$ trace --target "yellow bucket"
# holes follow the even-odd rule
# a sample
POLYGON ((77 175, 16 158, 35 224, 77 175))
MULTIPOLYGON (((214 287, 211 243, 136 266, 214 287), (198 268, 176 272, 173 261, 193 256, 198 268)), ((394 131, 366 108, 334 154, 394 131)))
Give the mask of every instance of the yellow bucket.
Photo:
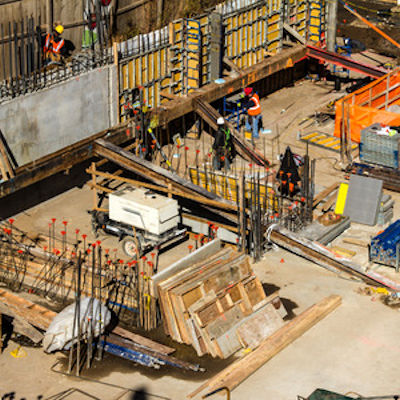
POLYGON ((252 139, 252 132, 250 131, 245 130, 244 133, 246 141, 247 140, 251 141, 252 139))

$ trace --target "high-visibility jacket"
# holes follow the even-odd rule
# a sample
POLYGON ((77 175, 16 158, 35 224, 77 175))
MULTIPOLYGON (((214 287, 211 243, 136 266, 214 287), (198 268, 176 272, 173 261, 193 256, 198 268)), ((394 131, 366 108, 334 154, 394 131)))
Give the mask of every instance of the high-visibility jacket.
POLYGON ((254 103, 254 106, 250 107, 248 110, 248 115, 252 116, 256 116, 260 114, 261 114, 261 109, 260 102, 258 94, 254 93, 250 100, 251 101, 254 103))
POLYGON ((60 40, 56 42, 53 35, 49 33, 49 35, 48 33, 45 40, 44 51, 47 52, 52 52, 56 54, 59 54, 61 50, 64 45, 65 44, 64 39, 60 39, 60 40))

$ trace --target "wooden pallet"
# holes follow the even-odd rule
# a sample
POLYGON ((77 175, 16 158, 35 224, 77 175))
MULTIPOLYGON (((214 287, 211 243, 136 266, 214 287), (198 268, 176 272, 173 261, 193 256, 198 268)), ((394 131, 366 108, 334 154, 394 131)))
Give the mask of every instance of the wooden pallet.
MULTIPOLYGON (((316 132, 309 133, 301 137, 300 140, 309 144, 324 148, 331 151, 340 152, 340 139, 334 136, 319 132, 315 131, 316 132)), ((352 151, 358 150, 358 145, 354 142, 352 145, 352 151)))

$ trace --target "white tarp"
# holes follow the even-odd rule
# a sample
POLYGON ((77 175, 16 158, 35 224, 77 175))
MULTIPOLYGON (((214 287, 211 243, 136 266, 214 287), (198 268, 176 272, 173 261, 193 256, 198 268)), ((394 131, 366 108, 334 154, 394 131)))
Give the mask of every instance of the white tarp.
MULTIPOLYGON (((43 341, 43 347, 45 351, 49 353, 54 351, 63 349, 68 350, 74 342, 76 344, 78 333, 78 325, 76 320, 74 328, 74 319, 76 303, 73 303, 60 312, 53 320, 46 332, 43 341)), ((111 318, 111 313, 106 306, 102 304, 96 299, 83 297, 80 302, 80 317, 79 315, 80 325, 81 337, 85 339, 92 330, 92 335, 95 337, 99 336, 110 322, 111 318)))

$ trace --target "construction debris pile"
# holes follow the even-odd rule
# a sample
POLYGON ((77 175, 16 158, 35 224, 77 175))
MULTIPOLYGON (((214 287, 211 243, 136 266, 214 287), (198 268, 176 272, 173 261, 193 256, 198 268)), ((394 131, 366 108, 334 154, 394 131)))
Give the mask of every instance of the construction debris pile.
POLYGON ((283 325, 283 317, 287 314, 276 292, 267 298, 260 281, 254 274, 249 264, 248 257, 229 248, 220 248, 220 241, 216 240, 191 254, 182 265, 172 266, 158 276, 154 275, 162 312, 165 333, 178 342, 192 345, 199 356, 209 353, 214 357, 227 358, 241 348, 256 348, 262 340, 269 336, 283 325), (206 252, 211 252, 211 248, 213 253, 206 258, 200 256, 206 252))

